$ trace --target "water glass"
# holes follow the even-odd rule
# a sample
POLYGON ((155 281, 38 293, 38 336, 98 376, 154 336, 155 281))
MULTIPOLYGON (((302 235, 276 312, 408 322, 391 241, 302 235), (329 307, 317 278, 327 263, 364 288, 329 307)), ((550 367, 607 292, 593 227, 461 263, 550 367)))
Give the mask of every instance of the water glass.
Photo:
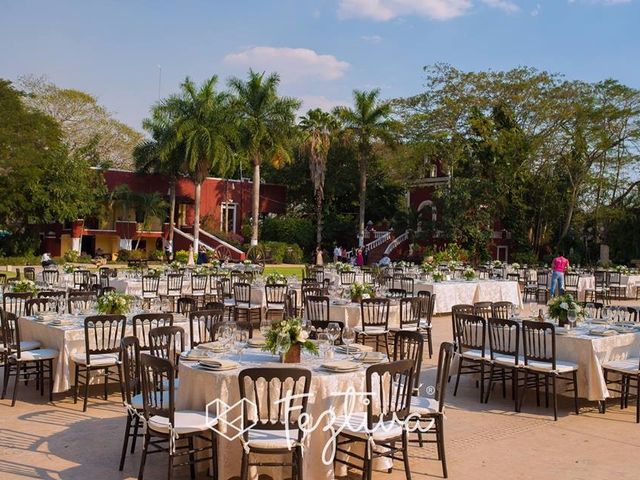
POLYGON ((328 335, 332 345, 333 345, 340 335, 341 329, 338 323, 334 322, 330 322, 327 327, 326 331, 328 335))
POLYGON ((319 333, 317 336, 317 341, 319 352, 321 358, 327 358, 330 350, 331 352, 331 345, 329 335, 326 333, 319 333))
POLYGON ((345 327, 342 332, 342 340, 345 345, 347 348, 347 353, 350 358, 351 354, 349 347, 355 340, 356 334, 355 335, 355 331, 352 327, 345 326, 345 327))

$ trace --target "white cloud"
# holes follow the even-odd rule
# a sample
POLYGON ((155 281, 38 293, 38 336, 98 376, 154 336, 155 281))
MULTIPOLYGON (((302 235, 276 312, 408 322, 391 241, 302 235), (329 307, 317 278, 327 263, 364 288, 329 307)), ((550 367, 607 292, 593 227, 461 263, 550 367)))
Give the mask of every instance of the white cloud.
POLYGON ((632 0, 568 0, 568 3, 588 3, 605 5, 609 6, 610 5, 618 5, 622 4, 631 3, 632 0))
POLYGON ((534 9, 530 12, 530 15, 535 17, 539 15, 541 11, 541 5, 539 2, 534 9))
POLYGON ((338 16, 343 19, 359 17, 370 18, 379 21, 387 21, 401 16, 416 15, 438 20, 446 20, 463 15, 472 5, 471 0, 339 0, 338 16))
POLYGON ((227 54, 224 58, 224 62, 231 66, 248 68, 280 73, 283 82, 295 82, 308 77, 329 81, 341 78, 350 66, 348 62, 338 60, 335 56, 319 54, 313 50, 302 48, 279 48, 266 46, 250 47, 240 52, 227 54))
POLYGON ((342 106, 351 104, 349 100, 338 100, 330 99, 324 96, 320 95, 303 95, 298 97, 302 100, 302 104, 299 110, 301 114, 305 114, 308 110, 316 108, 320 108, 326 111, 330 111, 334 108, 338 106, 342 106))
POLYGON ((500 9, 508 13, 514 13, 520 10, 519 6, 509 0, 482 0, 482 2, 491 7, 500 9))
POLYGON ((366 36, 361 36, 361 39, 365 42, 369 43, 376 44, 380 43, 382 41, 382 37, 378 35, 369 35, 371 36, 364 35, 366 36))

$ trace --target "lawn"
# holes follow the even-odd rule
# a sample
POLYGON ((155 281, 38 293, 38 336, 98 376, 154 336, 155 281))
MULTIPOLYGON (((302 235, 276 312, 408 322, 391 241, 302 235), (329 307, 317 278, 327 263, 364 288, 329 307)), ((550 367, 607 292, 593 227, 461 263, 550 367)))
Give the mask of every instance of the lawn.
POLYGON ((304 265, 300 264, 296 265, 288 265, 278 264, 276 265, 266 265, 265 267, 264 274, 266 275, 270 273, 279 273, 283 275, 288 276, 294 275, 301 279, 302 279, 304 271, 304 265))

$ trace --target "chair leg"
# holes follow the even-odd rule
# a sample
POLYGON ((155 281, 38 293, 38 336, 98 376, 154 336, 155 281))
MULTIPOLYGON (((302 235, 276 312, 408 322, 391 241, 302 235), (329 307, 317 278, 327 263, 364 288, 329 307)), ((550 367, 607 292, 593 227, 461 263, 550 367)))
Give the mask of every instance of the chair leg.
POLYGON ((552 385, 553 403, 554 417, 554 421, 557 421, 557 379, 556 375, 552 375, 552 385))
POLYGON ((88 399, 89 382, 90 378, 90 371, 89 367, 86 367, 85 372, 84 396, 83 407, 83 412, 86 412, 87 409, 88 399))
POLYGON ((456 381, 453 394, 455 396, 457 395, 457 391, 458 389, 461 372, 463 358, 461 355, 458 360, 458 368, 456 381))
POLYGON ((408 434, 406 430, 404 430, 402 436, 402 440, 403 458, 405 473, 406 480, 411 480, 411 470, 409 460, 408 437, 407 439, 408 434))
POLYGON ((104 378, 104 400, 107 401, 108 399, 108 387, 109 375, 110 367, 108 367, 105 369, 104 378))
POLYGON ((10 366, 8 362, 8 360, 6 360, 3 365, 4 366, 3 370, 3 387, 2 392, 1 399, 4 399, 6 394, 7 387, 9 379, 9 374, 10 366))
POLYGON ((572 375, 574 390, 574 406, 576 415, 579 415, 579 397, 578 390, 577 375, 577 371, 574 370, 572 375))
POLYGON ((485 362, 481 360, 480 365, 480 371, 481 369, 480 376, 480 400, 482 404, 484 398, 485 376, 485 362))
POLYGON ((150 435, 147 433, 145 433, 141 458, 138 476, 138 480, 143 480, 144 470, 145 466, 148 447, 150 439, 150 435))
POLYGON ((167 479, 169 480, 173 480, 173 476, 174 466, 173 467, 174 460, 174 456, 170 449, 169 451, 168 457, 167 474, 167 479))
POLYGON ((514 402, 514 408, 516 412, 519 412, 518 396, 519 374, 519 370, 515 366, 512 370, 512 399, 514 402))
POLYGON ((79 368, 78 364, 75 364, 74 373, 74 404, 77 404, 79 383, 79 368))
POLYGON ((241 472, 240 479, 243 480, 247 480, 248 478, 248 453, 245 451, 243 451, 242 456, 241 472))
POLYGON ((140 422, 140 418, 137 414, 135 417, 132 438, 131 453, 133 454, 135 451, 136 444, 139 431, 140 422))
POLYGON ((518 410, 516 411, 520 412, 521 411, 523 402, 526 395, 526 393, 528 385, 528 370, 524 369, 525 374, 522 393, 519 399, 518 410))
POLYGON ((490 368, 489 377, 489 383, 487 388, 486 395, 483 400, 482 398, 480 402, 484 401, 484 403, 488 403, 488 402, 491 392, 493 385, 494 365, 495 364, 491 364, 490 368))
POLYGON ((53 360, 50 359, 48 362, 49 376, 48 375, 49 387, 49 401, 53 403, 53 390, 54 384, 53 386, 54 381, 53 364, 53 360))
POLYGON ((130 413, 127 413, 127 416, 124 436, 119 467, 119 471, 123 471, 125 459, 128 447, 129 435, 130 437, 131 422, 132 418, 130 413))
POLYGON ((372 480, 372 466, 371 457, 373 453, 370 444, 367 440, 365 443, 365 453, 364 457, 365 459, 363 465, 363 477, 367 480, 372 480))
POLYGON ((448 474, 446 460, 445 450, 444 427, 444 419, 440 415, 436 421, 437 427, 437 438, 436 438, 439 450, 442 465, 443 477, 448 479, 448 474))

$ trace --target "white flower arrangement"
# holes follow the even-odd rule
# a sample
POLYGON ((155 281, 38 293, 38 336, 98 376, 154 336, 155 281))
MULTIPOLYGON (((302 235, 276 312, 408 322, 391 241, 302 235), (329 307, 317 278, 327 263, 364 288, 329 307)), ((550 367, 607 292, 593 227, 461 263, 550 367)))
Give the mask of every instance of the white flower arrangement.
POLYGON ((314 354, 318 354, 318 349, 315 343, 309 340, 309 333, 302 328, 302 320, 298 317, 273 323, 271 328, 265 336, 265 343, 263 350, 268 351, 274 354, 279 352, 284 353, 288 352, 293 346, 298 345, 303 349, 308 351, 314 354))
POLYGON ((440 282, 444 280, 445 278, 445 276, 443 272, 438 271, 434 271, 432 274, 433 281, 436 282, 440 282))
POLYGON ((131 297, 127 295, 117 292, 109 292, 98 298, 97 306, 96 308, 99 313, 106 314, 114 314, 123 315, 129 312, 131 297))
POLYGON ((268 274, 265 278, 265 283, 268 285, 286 285, 287 281, 286 277, 283 274, 276 272, 268 274))
POLYGON ((475 270, 471 267, 466 267, 463 272, 463 277, 468 281, 475 279, 476 275, 476 274, 475 270))
POLYGON ((62 268, 63 268, 63 272, 69 274, 73 273, 76 269, 76 268, 74 265, 65 263, 62 268))
POLYGON ((353 269, 352 265, 347 263, 341 262, 336 262, 335 264, 335 268, 337 273, 348 272, 353 271, 353 269))
POLYGON ((511 264, 511 267, 515 270, 517 270, 521 268, 520 264, 515 262, 511 264))
POLYGON ((629 273, 629 269, 627 266, 623 265, 617 265, 615 268, 616 272, 622 275, 628 275, 629 273))
POLYGON ((503 262, 499 260, 494 260, 491 265, 492 265, 493 268, 501 268, 503 266, 503 262))
POLYGON ((12 283, 11 288, 12 293, 36 293, 37 289, 36 284, 32 281, 27 279, 23 279, 12 283))

